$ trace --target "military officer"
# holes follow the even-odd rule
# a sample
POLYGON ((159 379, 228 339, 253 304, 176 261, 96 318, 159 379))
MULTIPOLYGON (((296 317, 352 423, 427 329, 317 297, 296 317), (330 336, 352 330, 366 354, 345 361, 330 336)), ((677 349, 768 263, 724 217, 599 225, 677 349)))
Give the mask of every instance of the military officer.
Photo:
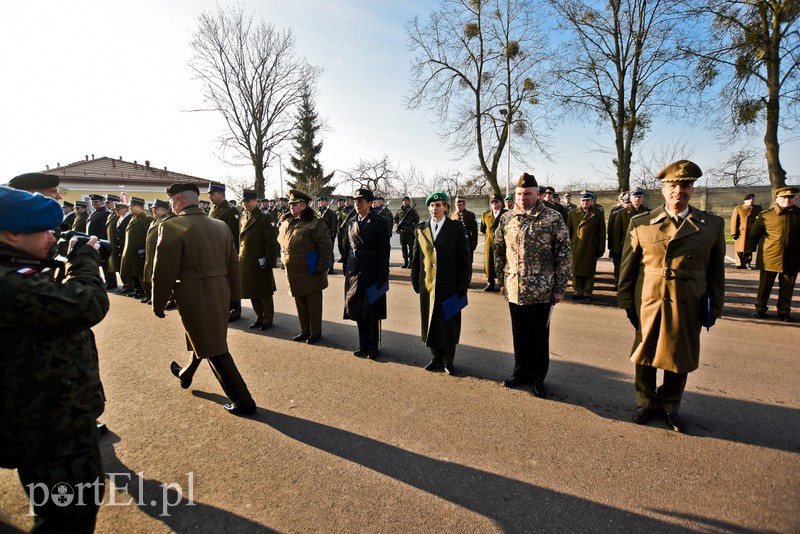
POLYGON ((451 219, 460 221, 464 227, 468 238, 470 253, 470 263, 472 263, 472 258, 477 247, 478 231, 478 226, 476 216, 474 213, 466 209, 466 197, 462 196, 456 196, 456 210, 449 214, 451 219))
POLYGON ((466 297, 472 273, 469 244, 463 222, 446 217, 450 208, 448 196, 443 192, 433 192, 426 198, 430 219, 417 225, 411 268, 411 278, 413 289, 420 297, 421 337, 431 352, 431 359, 424 369, 429 371, 443 370, 451 376, 455 375, 454 359, 461 332, 461 310, 457 310, 450 318, 446 320, 444 303, 454 297, 461 299, 466 297))
MULTIPOLYGON (((329 206, 329 198, 326 196, 320 196, 317 202, 318 208, 317 216, 323 220, 327 224, 332 243, 335 242, 338 231, 338 219, 337 215, 329 206)), ((334 274, 333 262, 329 265, 328 274, 334 274)))
POLYGON ((515 186, 515 207, 501 216, 495 232, 495 258, 499 284, 508 303, 511 320, 515 363, 512 376, 504 382, 504 386, 511 388, 524 384, 532 384, 533 394, 541 399, 548 394, 544 383, 549 367, 549 343, 550 319, 553 307, 562 301, 570 273, 571 257, 568 233, 564 220, 557 212, 546 207, 539 199, 539 190, 535 177, 524 172, 515 186))
POLYGON ((396 225, 396 231, 400 238, 400 243, 404 262, 401 268, 410 268, 410 265, 413 252, 414 235, 415 229, 420 220, 419 215, 416 210, 411 204, 411 198, 405 195, 402 200, 402 206, 397 211, 394 217, 394 221, 396 225))
POLYGON ((577 205, 573 204, 571 201, 571 193, 567 191, 564 195, 564 199, 563 204, 566 209, 568 213, 576 209, 577 209, 577 205))
POLYGON ((514 197, 512 194, 508 194, 503 198, 505 208, 507 211, 513 209, 515 204, 514 197))
POLYGON ((143 283, 147 233, 153 218, 144 209, 144 200, 135 196, 130 199, 129 207, 131 215, 125 230, 124 248, 122 254, 120 271, 122 279, 129 278, 135 290, 133 294, 129 295, 133 298, 142 299, 145 295, 143 283))
POLYGON ((637 215, 644 213, 648 213, 652 210, 643 204, 645 192, 642 188, 636 188, 628 192, 629 203, 627 207, 617 212, 610 218, 609 231, 609 253, 614 261, 614 274, 615 284, 618 284, 619 272, 619 268, 624 242, 627 235, 627 230, 631 219, 637 215))
POLYGON ((35 172, 33 173, 27 173, 14 177, 9 181, 8 186, 15 189, 24 190, 33 193, 40 193, 57 201, 63 200, 59 190, 60 180, 58 176, 49 174, 35 172))
POLYGON ((560 203, 556 202, 554 197, 555 193, 555 189, 551 186, 540 188, 540 198, 544 205, 556 211, 561 215, 565 222, 567 221, 568 211, 560 203))
MULTIPOLYGON (((109 258, 109 265, 113 268, 115 272, 121 272, 122 257, 125 246, 126 230, 131 218, 131 213, 127 203, 115 202, 115 210, 117 215, 116 224, 114 231, 114 246, 112 254, 109 258)), ((135 288, 129 275, 121 275, 122 286, 116 291, 121 294, 127 294, 135 292, 135 288)))
POLYGON ((64 201, 62 206, 63 212, 63 218, 62 223, 60 227, 62 231, 70 230, 73 222, 76 216, 76 213, 74 209, 74 203, 66 201, 64 201))
POLYGON ((248 415, 256 412, 256 405, 228 349, 227 338, 229 307, 230 302, 239 300, 240 291, 238 256, 229 227, 224 223, 208 216, 199 206, 199 189, 192 183, 171 184, 167 191, 172 211, 178 215, 159 225, 152 280, 152 310, 158 318, 165 318, 165 309, 173 293, 184 329, 188 350, 192 351, 192 361, 183 369, 176 361, 171 362, 170 370, 180 381, 181 387, 188 388, 202 359, 207 360, 223 390, 232 402, 223 406, 228 412, 235 415, 248 415))
POLYGON ((768 300, 776 277, 779 281, 779 290, 777 310, 779 320, 791 323, 790 309, 793 291, 800 265, 800 217, 796 203, 797 195, 800 190, 796 185, 777 189, 775 193, 775 207, 762 212, 756 217, 748 236, 759 244, 757 266, 760 270, 755 317, 762 318, 766 316, 768 300))
POLYGON ((391 235, 393 227, 394 219, 392 214, 388 207, 385 204, 385 200, 383 196, 377 196, 376 199, 379 204, 377 213, 386 220, 388 232, 389 230, 389 235, 391 235))
POLYGON ((387 229, 382 217, 369 208, 374 195, 369 189, 361 188, 353 194, 357 215, 348 220, 346 228, 348 238, 346 243, 343 268, 345 287, 343 318, 356 321, 358 329, 359 347, 353 354, 375 360, 381 351, 381 321, 387 317, 387 308, 385 291, 378 296, 379 291, 387 288, 389 271, 390 241, 391 232, 387 229))
POLYGON ((96 237, 81 247, 73 241, 67 254, 67 283, 60 283, 41 271, 57 262, 48 259, 50 248, 56 243, 52 231, 62 222, 62 209, 56 201, 42 195, 0 186, 0 323, 0 344, 2 348, 0 382, 3 400, 0 406, 0 467, 15 469, 30 498, 35 532, 93 532, 104 489, 104 472, 99 448, 96 421, 105 408, 96 347, 91 328, 103 319, 110 306, 99 272, 100 259, 96 237), (33 499, 33 491, 44 486, 47 497, 59 483, 68 484, 74 491, 71 502, 62 505, 54 499, 33 499))
POLYGON ((253 329, 266 330, 272 326, 274 317, 274 309, 273 296, 276 286, 273 271, 278 257, 277 227, 271 216, 257 208, 256 191, 244 190, 242 200, 244 209, 241 221, 239 259, 239 267, 241 286, 241 297, 251 299, 252 306, 256 315, 255 320, 248 328, 253 329))
POLYGON ((73 221, 71 230, 86 233, 87 228, 87 224, 89 216, 87 202, 79 200, 75 202, 76 215, 73 221))
POLYGON ((292 189, 289 193, 290 211, 284 214, 280 224, 278 240, 281 248, 281 257, 285 270, 289 296, 294 296, 301 332, 292 339, 314 345, 321 338, 322 316, 322 292, 328 286, 327 273, 329 263, 333 257, 333 246, 325 222, 317 218, 313 210, 308 206, 312 199, 304 192, 292 189))
POLYGON ((161 199, 155 199, 152 204, 152 211, 153 217, 147 231, 145 249, 145 262, 142 283, 146 293, 141 302, 147 304, 151 304, 152 300, 152 282, 153 264, 158 235, 158 230, 161 224, 174 216, 168 202, 161 199))
POLYGON ((613 275, 615 288, 617 283, 619 264, 619 259, 621 255, 621 250, 616 254, 612 252, 612 243, 616 238, 615 233, 615 222, 619 212, 629 205, 629 197, 628 193, 621 193, 618 197, 618 204, 612 209, 608 219, 607 228, 607 237, 609 253, 609 256, 612 260, 614 267, 613 275))
POLYGON ((572 259, 573 288, 574 292, 571 300, 582 300, 588 302, 592 300, 597 259, 605 253, 606 228, 604 214, 593 205, 596 197, 591 191, 583 190, 580 195, 581 207, 569 213, 567 224, 571 241, 572 259))
MULTIPOLYGON (((209 184, 208 194, 210 200, 214 207, 210 211, 209 216, 215 219, 223 221, 227 225, 231 232, 235 249, 238 251, 239 247, 240 217, 240 212, 226 200, 226 187, 222 184, 209 184)), ((238 300, 230 303, 229 321, 236 321, 241 315, 241 301, 238 300)))
POLYGON ((94 235, 101 239, 107 240, 106 225, 107 219, 110 213, 105 204, 105 196, 97 194, 91 194, 90 199, 93 209, 87 221, 87 228, 86 232, 90 235, 94 235))
POLYGON ((484 212, 481 217, 480 232, 485 235, 485 250, 484 255, 485 259, 484 268, 484 272, 487 277, 488 282, 483 291, 496 291, 495 281, 496 277, 494 246, 494 235, 499 222, 500 216, 507 211, 503 206, 500 195, 493 195, 490 201, 490 209, 484 212))
POLYGON ((110 290, 118 288, 116 272, 119 272, 119 263, 115 259, 116 224, 118 220, 116 208, 116 202, 120 202, 120 197, 113 194, 108 194, 105 198, 105 205, 109 212, 106 222, 106 238, 111 244, 112 253, 106 261, 105 266, 105 271, 106 289, 110 290))
POLYGON ((623 249, 618 294, 619 306, 625 310, 636 331, 631 356, 636 368, 635 380, 637 407, 633 413, 633 422, 643 424, 660 409, 669 427, 677 432, 685 432, 685 426, 678 413, 688 374, 699 367, 701 327, 713 325, 722 312, 724 293, 724 222, 721 218, 688 205, 696 182, 703 172, 691 161, 681 160, 670 164, 659 173, 665 204, 651 212, 631 219, 623 249), (656 369, 662 369, 664 374, 662 386, 656 387, 656 369))
POLYGON ((762 207, 755 204, 755 195, 751 193, 745 196, 742 204, 736 207, 733 212, 731 219, 731 235, 735 242, 735 249, 737 256, 737 269, 751 269, 752 253, 757 249, 758 241, 749 236, 749 230, 755 221, 756 217, 762 212, 762 207))

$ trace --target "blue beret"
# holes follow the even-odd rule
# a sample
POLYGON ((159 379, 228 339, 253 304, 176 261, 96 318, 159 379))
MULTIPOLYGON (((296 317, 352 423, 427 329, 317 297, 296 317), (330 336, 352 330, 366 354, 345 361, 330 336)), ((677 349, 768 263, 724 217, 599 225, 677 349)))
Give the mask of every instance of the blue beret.
POLYGON ((30 234, 53 229, 59 227, 63 220, 63 211, 61 205, 53 199, 37 193, 32 194, 23 190, 18 190, 4 186, 0 186, 0 229, 26 234, 30 234))
POLYGON ((437 201, 448 202, 448 196, 443 192, 434 192, 429 195, 426 200, 426 206, 433 202, 437 201))
POLYGON ((209 184, 209 186, 208 193, 215 192, 226 192, 226 186, 223 184, 209 184))
POLYGON ((637 188, 629 191, 629 196, 643 196, 645 195, 645 191, 641 188, 637 188))

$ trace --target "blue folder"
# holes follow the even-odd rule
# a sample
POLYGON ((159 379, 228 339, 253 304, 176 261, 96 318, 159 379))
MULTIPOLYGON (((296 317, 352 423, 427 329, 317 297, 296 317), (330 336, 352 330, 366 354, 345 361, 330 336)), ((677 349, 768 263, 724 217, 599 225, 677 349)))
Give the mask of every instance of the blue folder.
POLYGON ((457 293, 442 302, 442 307, 445 321, 448 321, 468 305, 466 293, 463 297, 459 298, 457 293))
POLYGON ((370 305, 387 293, 389 289, 389 285, 387 280, 379 289, 376 283, 366 289, 367 296, 368 302, 370 305))
POLYGON ((707 292, 704 296, 703 300, 705 305, 704 308, 704 321, 701 326, 705 326, 709 332, 710 328, 712 319, 711 312, 711 298, 710 293, 707 292))
POLYGON ((312 251, 307 253, 305 257, 307 262, 308 270, 310 274, 314 274, 316 272, 319 261, 319 251, 312 251))

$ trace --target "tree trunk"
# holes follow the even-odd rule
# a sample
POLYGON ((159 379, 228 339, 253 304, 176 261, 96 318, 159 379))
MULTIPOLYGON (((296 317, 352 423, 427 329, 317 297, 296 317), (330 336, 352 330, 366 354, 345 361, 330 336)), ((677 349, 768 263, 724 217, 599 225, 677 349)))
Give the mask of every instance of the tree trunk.
POLYGON ((779 45, 781 38, 780 20, 777 16, 772 19, 772 33, 765 59, 767 75, 766 126, 764 139, 765 147, 765 154, 767 161, 769 177, 773 190, 786 186, 786 171, 782 168, 779 155, 780 145, 778 139, 778 135, 780 112, 780 52, 779 45))

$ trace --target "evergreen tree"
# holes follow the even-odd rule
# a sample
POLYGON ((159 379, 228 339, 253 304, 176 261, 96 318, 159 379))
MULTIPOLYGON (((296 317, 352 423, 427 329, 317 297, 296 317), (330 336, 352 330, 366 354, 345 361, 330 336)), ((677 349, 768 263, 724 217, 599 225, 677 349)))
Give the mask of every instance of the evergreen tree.
POLYGON ((297 155, 291 156, 291 164, 294 168, 286 168, 287 173, 295 180, 286 182, 290 188, 301 190, 312 196, 331 195, 335 186, 329 185, 334 173, 325 175, 318 158, 323 145, 322 141, 316 144, 315 139, 318 131, 321 127, 310 90, 306 87, 301 98, 301 102, 296 124, 297 135, 295 137, 294 148, 297 155))

